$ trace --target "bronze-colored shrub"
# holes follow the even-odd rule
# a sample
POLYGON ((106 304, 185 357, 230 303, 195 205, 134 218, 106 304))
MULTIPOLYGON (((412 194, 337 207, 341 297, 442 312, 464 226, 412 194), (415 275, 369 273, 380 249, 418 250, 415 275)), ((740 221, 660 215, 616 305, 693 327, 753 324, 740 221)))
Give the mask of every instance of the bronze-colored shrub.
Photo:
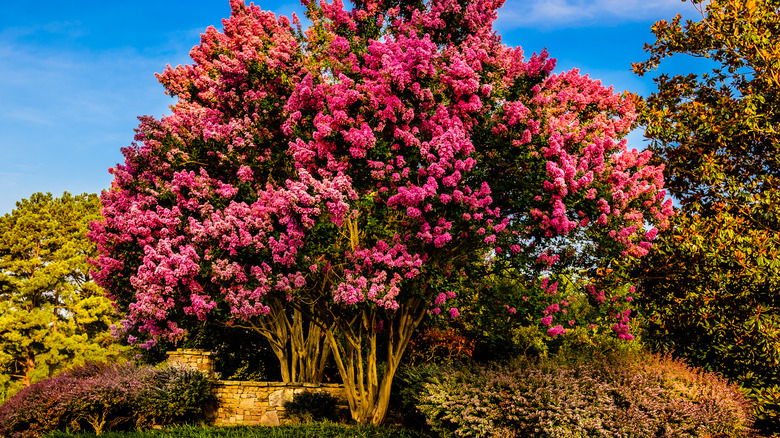
POLYGON ((585 361, 545 359, 518 359, 506 365, 476 366, 440 375, 437 383, 427 384, 419 399, 418 406, 435 432, 444 437, 516 437, 539 438, 566 437, 623 437, 627 438, 660 437, 740 436, 748 431, 752 423, 750 404, 736 386, 715 375, 692 368, 677 360, 648 354, 635 358, 624 356, 585 361))

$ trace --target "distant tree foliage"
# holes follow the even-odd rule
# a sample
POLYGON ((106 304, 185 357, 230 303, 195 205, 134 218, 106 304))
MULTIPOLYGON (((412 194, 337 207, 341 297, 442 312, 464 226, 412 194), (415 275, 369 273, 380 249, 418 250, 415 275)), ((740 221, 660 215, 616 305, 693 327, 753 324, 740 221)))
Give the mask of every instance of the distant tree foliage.
POLYGON ((673 221, 673 232, 661 235, 653 255, 647 259, 639 275, 644 278, 642 291, 655 348, 674 351, 696 364, 720 372, 749 388, 760 403, 758 414, 765 426, 777 421, 780 410, 780 302, 778 292, 780 265, 779 179, 780 173, 780 22, 778 1, 718 0, 693 3, 703 12, 701 21, 682 23, 679 16, 670 22, 660 21, 652 27, 658 41, 645 47, 651 56, 647 61, 633 65, 636 73, 642 76, 656 68, 663 59, 677 54, 713 60, 713 70, 705 74, 658 75, 655 79, 659 89, 645 101, 643 116, 655 161, 664 163, 671 193, 680 202, 681 212, 673 221))
POLYGON ((109 329, 117 320, 112 304, 90 277, 88 257, 94 256, 95 246, 86 237, 89 222, 99 218, 99 202, 96 194, 72 195, 66 192, 59 199, 49 194, 35 193, 29 198, 16 203, 16 209, 0 218, 0 399, 4 399, 17 389, 51 376, 74 363, 82 363, 87 360, 103 360, 118 355, 109 329))

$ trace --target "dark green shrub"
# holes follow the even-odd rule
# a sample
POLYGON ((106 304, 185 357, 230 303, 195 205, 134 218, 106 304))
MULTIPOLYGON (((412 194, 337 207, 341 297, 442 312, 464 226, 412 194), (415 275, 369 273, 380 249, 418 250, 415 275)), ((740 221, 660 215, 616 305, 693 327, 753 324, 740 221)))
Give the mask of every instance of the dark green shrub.
POLYGON ((645 355, 634 360, 624 355, 584 361, 542 359, 538 360, 520 359, 506 365, 473 367, 440 375, 437 383, 426 384, 418 405, 434 431, 445 437, 499 437, 518 436, 530 438, 567 437, 663 437, 740 436, 748 431, 751 424, 750 412, 752 407, 738 389, 718 376, 693 369, 680 362, 664 357, 645 355))
POLYGON ((211 381, 200 371, 192 369, 171 366, 154 371, 144 383, 144 388, 140 393, 137 400, 135 409, 138 426, 159 425, 165 425, 197 421, 203 418, 204 409, 214 395, 211 381))
POLYGON ((305 391, 295 395, 292 401, 285 402, 284 407, 288 417, 304 422, 328 420, 333 421, 338 420, 337 409, 339 402, 338 398, 326 392, 321 392, 305 391))
POLYGON ((205 325, 193 328, 184 344, 184 348, 194 348, 209 351, 214 354, 215 369, 223 380, 262 381, 281 381, 278 359, 272 351, 267 339, 260 333, 255 330, 219 324, 206 323, 205 325))
POLYGON ((417 407, 420 396, 424 391, 426 384, 437 384, 439 375, 452 370, 451 368, 443 365, 425 364, 416 366, 402 365, 397 371, 393 381, 391 396, 390 409, 398 415, 398 420, 407 427, 422 430, 429 430, 425 416, 417 407))
POLYGON ((747 397, 755 402, 756 427, 764 431, 778 433, 780 433, 780 385, 769 385, 755 388, 746 388, 745 390, 747 397))

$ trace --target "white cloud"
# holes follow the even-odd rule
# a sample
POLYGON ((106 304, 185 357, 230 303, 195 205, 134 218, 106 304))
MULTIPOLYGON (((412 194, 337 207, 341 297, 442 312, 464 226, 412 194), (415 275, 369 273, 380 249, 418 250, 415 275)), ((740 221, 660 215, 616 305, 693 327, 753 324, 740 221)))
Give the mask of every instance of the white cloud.
POLYGON ((685 3, 678 0, 531 0, 527 1, 513 0, 508 0, 499 12, 497 27, 503 30, 518 28, 532 28, 552 29, 582 27, 596 25, 608 25, 629 22, 654 21, 661 19, 671 19, 678 12, 685 16, 692 16, 697 12, 690 3, 685 3))

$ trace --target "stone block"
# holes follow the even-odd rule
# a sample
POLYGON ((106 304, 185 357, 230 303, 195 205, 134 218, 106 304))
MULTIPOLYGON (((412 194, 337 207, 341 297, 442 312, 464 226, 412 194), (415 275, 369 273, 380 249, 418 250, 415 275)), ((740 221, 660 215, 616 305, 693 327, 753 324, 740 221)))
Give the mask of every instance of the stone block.
POLYGON ((283 406, 284 402, 292 401, 294 393, 292 389, 280 389, 271 393, 268 398, 269 406, 279 407, 283 406))
POLYGON ((266 426, 277 426, 280 424, 279 419, 275 411, 269 411, 264 414, 260 420, 260 424, 266 426))
POLYGON ((238 407, 244 409, 251 409, 256 407, 257 405, 256 399, 252 398, 246 398, 248 399, 244 399, 239 402, 238 407))

